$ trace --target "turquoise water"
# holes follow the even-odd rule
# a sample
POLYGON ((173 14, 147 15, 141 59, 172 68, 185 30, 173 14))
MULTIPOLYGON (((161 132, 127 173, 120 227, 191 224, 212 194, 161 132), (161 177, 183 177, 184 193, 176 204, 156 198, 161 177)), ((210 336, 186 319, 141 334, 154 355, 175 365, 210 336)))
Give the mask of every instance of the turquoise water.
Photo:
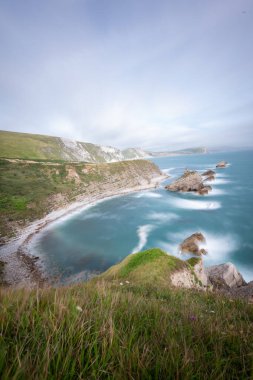
POLYGON ((230 153, 172 157, 166 157, 152 160, 163 170, 170 175, 169 180, 163 182, 160 188, 113 198, 106 200, 72 215, 59 222, 53 224, 42 233, 34 242, 36 254, 40 255, 46 269, 50 275, 59 276, 62 281, 69 282, 85 279, 108 268, 121 260, 130 253, 154 247, 159 247, 172 254, 182 258, 188 258, 188 255, 181 255, 178 249, 179 244, 192 233, 199 231, 205 235, 208 253, 204 258, 206 266, 230 261, 234 263, 243 274, 246 280, 253 280, 253 176, 252 172, 253 160, 253 152, 234 152, 230 153), (214 168, 216 163, 223 159, 231 163, 227 169, 217 169, 217 178, 212 184, 213 190, 209 195, 203 196, 187 193, 172 193, 163 189, 165 185, 182 174, 185 168, 204 171, 209 168, 214 168))

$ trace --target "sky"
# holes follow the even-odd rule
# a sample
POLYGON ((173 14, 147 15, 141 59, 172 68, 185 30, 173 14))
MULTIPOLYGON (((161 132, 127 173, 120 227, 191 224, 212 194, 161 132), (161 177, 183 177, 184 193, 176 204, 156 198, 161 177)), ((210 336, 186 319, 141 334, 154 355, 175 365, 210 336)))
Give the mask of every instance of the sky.
POLYGON ((0 0, 0 129, 4 130, 52 135, 121 148, 134 147, 157 150, 176 149, 198 146, 217 147, 221 146, 240 147, 253 147, 253 0, 53 0, 0 0))

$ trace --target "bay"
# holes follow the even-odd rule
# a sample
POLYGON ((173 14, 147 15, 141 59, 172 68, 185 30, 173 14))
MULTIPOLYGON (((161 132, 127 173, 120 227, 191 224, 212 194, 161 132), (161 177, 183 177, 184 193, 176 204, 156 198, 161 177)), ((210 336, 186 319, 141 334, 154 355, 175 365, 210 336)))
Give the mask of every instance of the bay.
POLYGON ((51 276, 57 277, 62 282, 68 283, 87 279, 103 271, 118 262, 131 253, 154 247, 158 247, 169 253, 186 260, 189 256, 179 253, 179 244, 191 234, 198 231, 203 233, 206 239, 207 255, 203 257, 206 266, 232 261, 247 280, 253 280, 253 151, 248 151, 158 158, 152 160, 165 172, 171 176, 157 189, 135 193, 105 200, 78 212, 53 224, 46 229, 35 239, 33 248, 34 252, 42 258, 46 272, 51 276), (217 169, 217 179, 211 183, 213 190, 205 196, 189 193, 172 193, 165 190, 164 186, 177 178, 187 169, 203 171, 207 169, 214 169, 216 164, 219 160, 225 160, 229 162, 229 166, 225 169, 217 169))

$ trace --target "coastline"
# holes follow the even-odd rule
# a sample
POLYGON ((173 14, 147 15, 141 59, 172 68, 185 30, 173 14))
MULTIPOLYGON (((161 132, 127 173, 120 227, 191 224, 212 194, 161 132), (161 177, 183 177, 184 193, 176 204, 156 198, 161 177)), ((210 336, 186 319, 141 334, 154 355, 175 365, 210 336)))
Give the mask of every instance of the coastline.
POLYGON ((32 287, 45 286, 50 282, 43 270, 39 257, 34 256, 30 251, 29 246, 35 236, 51 224, 60 220, 65 217, 71 217, 72 214, 88 207, 92 207, 98 203, 111 198, 145 190, 157 188, 168 176, 164 174, 150 179, 150 183, 148 185, 147 183, 123 189, 115 189, 107 191, 102 194, 97 193, 93 195, 81 195, 75 202, 67 204, 62 207, 51 212, 41 219, 36 220, 20 230, 15 238, 11 238, 7 243, 0 247, 0 259, 4 264, 4 284, 8 286, 17 287, 32 287))

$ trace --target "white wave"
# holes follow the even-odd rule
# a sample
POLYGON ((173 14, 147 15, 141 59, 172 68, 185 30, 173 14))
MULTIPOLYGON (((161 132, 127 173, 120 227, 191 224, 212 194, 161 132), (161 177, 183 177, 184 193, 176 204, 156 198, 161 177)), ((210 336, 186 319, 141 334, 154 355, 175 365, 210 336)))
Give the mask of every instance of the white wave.
POLYGON ((86 213, 82 213, 81 215, 81 212, 78 219, 80 220, 83 220, 95 218, 100 218, 104 215, 100 212, 88 212, 86 213))
POLYGON ((186 209, 199 210, 213 210, 218 209, 221 207, 221 203, 216 201, 213 202, 209 201, 194 200, 180 199, 176 199, 174 198, 170 200, 170 202, 174 207, 186 209))
POLYGON ((153 226, 149 224, 145 225, 143 225, 138 227, 137 232, 138 238, 139 236, 139 241, 137 245, 134 248, 131 253, 133 253, 141 251, 142 249, 146 244, 148 239, 149 233, 153 230, 153 226))
POLYGON ((204 231, 202 232, 206 239, 206 243, 200 243, 199 247, 208 250, 208 254, 203 258, 206 263, 212 262, 212 264, 217 263, 224 263, 225 260, 229 260, 229 254, 236 250, 238 246, 238 241, 234 235, 228 233, 226 234, 216 234, 204 231))
MULTIPOLYGON (((203 248, 207 251, 207 255, 202 255, 205 265, 207 266, 219 264, 229 261, 234 261, 230 259, 230 254, 238 248, 239 244, 237 237, 229 233, 225 234, 217 234, 203 230, 201 231, 206 239, 206 243, 199 243, 199 249, 203 248)), ((184 254, 180 253, 179 247, 183 240, 193 234, 197 230, 188 230, 178 233, 168 234, 166 241, 159 241, 159 247, 169 253, 181 258, 182 259, 186 259, 194 255, 189 254, 184 254)))
POLYGON ((134 197, 139 198, 147 197, 148 198, 158 198, 162 197, 162 195, 158 193, 152 192, 140 192, 142 193, 138 193, 134 195, 134 197))
POLYGON ((168 222, 174 220, 179 219, 179 216, 177 214, 171 213, 155 212, 151 212, 153 213, 148 214, 147 218, 158 222, 168 222))
POLYGON ((231 181, 223 178, 218 178, 213 181, 207 181, 204 183, 210 182, 210 185, 222 185, 226 184, 231 183, 231 181))
POLYGON ((176 169, 173 167, 172 168, 168 168, 162 169, 162 172, 166 174, 170 174, 171 170, 172 171, 176 169))

